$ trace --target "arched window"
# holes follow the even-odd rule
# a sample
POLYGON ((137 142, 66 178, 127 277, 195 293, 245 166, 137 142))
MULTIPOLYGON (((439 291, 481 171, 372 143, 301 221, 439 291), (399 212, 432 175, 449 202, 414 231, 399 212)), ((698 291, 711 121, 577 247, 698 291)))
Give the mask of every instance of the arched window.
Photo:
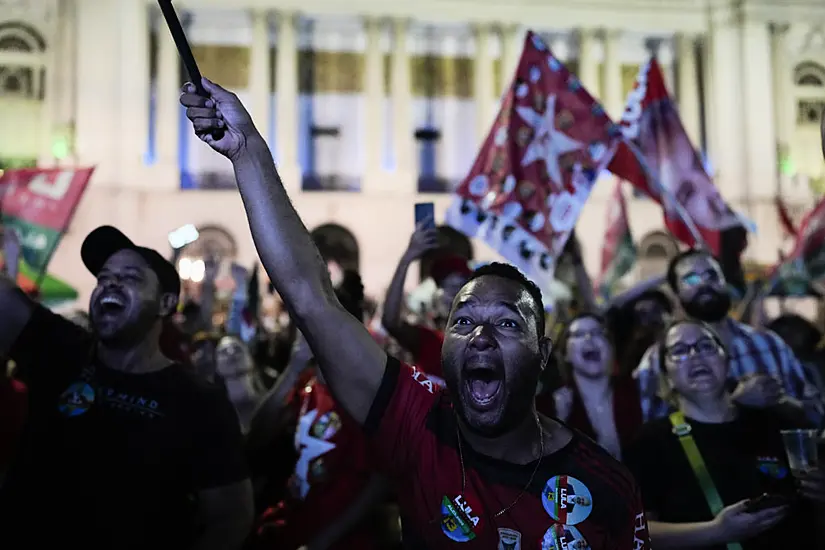
POLYGON ((679 252, 679 246, 673 237, 664 231, 653 231, 645 236, 641 241, 638 247, 639 255, 639 265, 640 277, 643 279, 659 275, 665 272, 669 260, 679 252))
POLYGON ((333 223, 328 223, 315 228, 311 234, 323 258, 328 261, 334 261, 345 270, 359 271, 360 250, 358 242, 354 234, 343 226, 333 223))
POLYGON ((4 64, 2 60, 2 53, 27 54, 36 55, 45 51, 46 47, 45 40, 35 29, 28 25, 16 22, 0 23, 0 97, 14 97, 26 99, 41 99, 43 92, 44 70, 37 59, 32 58, 32 64, 4 64))
POLYGON ((825 87, 825 68, 818 64, 810 61, 806 61, 797 65, 794 70, 794 81, 797 86, 814 87, 825 87))

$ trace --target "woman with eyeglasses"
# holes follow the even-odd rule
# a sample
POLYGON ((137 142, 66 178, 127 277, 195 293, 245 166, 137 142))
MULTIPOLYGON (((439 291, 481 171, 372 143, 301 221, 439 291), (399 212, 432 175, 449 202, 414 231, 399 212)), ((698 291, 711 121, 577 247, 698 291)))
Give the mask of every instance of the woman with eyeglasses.
POLYGON ((641 486, 652 542, 657 549, 680 548, 707 548, 723 550, 748 550, 787 547, 788 543, 800 548, 822 548, 816 541, 813 502, 825 502, 825 478, 819 468, 792 477, 779 430, 800 427, 771 409, 748 408, 735 404, 727 388, 728 356, 720 337, 704 322, 685 319, 668 326, 658 345, 664 393, 677 410, 669 416, 646 424, 639 437, 625 452, 625 461, 641 486))
POLYGON ((635 382, 628 377, 622 378, 614 377, 614 358, 613 347, 602 317, 591 313, 586 313, 575 316, 562 334, 558 344, 560 369, 564 386, 549 394, 540 395, 536 402, 541 412, 557 418, 592 438, 615 457, 620 459, 622 447, 634 437, 641 425, 642 419, 638 393, 635 382))

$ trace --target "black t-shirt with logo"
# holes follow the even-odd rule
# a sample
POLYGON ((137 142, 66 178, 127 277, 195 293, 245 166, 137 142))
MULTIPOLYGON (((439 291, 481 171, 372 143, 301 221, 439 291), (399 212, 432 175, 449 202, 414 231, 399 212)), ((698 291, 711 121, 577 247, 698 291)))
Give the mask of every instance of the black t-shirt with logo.
POLYGON ((248 477, 237 415, 225 394, 184 367, 176 364, 152 373, 132 374, 109 369, 93 362, 91 337, 82 329, 43 308, 38 308, 16 343, 10 355, 22 368, 30 393, 29 421, 20 453, 0 497, 0 545, 5 549, 32 548, 40 544, 76 544, 85 548, 128 549, 176 549, 189 547, 196 533, 195 515, 198 491, 238 482, 248 477))
MULTIPOLYGON (((688 419, 693 437, 725 506, 766 493, 791 496, 795 494, 795 484, 788 465, 779 430, 805 427, 790 419, 786 419, 773 410, 762 410, 741 407, 735 421, 715 424, 703 423, 688 419)), ((623 454, 625 462, 640 484, 645 510, 654 514, 658 521, 673 523, 703 522, 713 519, 705 497, 669 419, 662 418, 645 425, 638 439, 623 454)), ((800 500, 787 519, 774 528, 742 544, 745 550, 782 548, 789 543, 804 543, 807 549, 815 536, 810 506, 800 500)), ((725 550, 725 545, 713 549, 725 550)))

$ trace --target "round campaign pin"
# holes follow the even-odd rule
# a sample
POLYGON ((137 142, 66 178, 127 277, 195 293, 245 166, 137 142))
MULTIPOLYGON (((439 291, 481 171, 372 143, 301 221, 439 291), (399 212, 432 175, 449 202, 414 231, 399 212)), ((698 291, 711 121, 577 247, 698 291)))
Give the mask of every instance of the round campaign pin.
MULTIPOLYGON (((476 538, 475 530, 479 529, 480 517, 480 513, 473 510, 473 506, 465 496, 459 495, 452 499, 448 498, 445 494, 442 499, 441 504, 441 525, 442 531, 447 537, 456 542, 467 542, 476 538)), ((479 506, 475 508, 479 511, 479 506)))
POLYGON ((579 480, 571 476, 560 475, 551 477, 546 483, 542 493, 542 503, 547 513, 555 520, 568 526, 577 524, 587 519, 591 513, 593 504, 592 496, 588 488, 579 480))
POLYGON ((71 417, 82 415, 91 408, 95 400, 95 393, 93 388, 86 382, 77 382, 70 385, 61 395, 58 404, 59 411, 66 416, 71 417))
POLYGON ((546 531, 542 540, 541 550, 590 550, 590 547, 586 540, 579 530, 572 526, 560 524, 554 524, 546 531))

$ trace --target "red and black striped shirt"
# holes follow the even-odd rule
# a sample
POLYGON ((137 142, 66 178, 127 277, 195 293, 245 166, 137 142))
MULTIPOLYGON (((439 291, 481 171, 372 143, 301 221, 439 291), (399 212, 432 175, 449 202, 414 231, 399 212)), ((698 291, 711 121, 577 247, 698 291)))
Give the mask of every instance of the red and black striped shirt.
POLYGON ((651 547, 639 489, 628 471, 594 442, 574 431, 574 437, 565 447, 543 458, 531 484, 519 499, 535 468, 535 463, 518 465, 484 456, 465 446, 466 490, 462 495, 462 468, 457 448, 455 417, 449 396, 418 371, 389 357, 384 378, 365 424, 378 463, 395 480, 403 525, 404 547, 420 549, 459 548, 482 548, 575 550, 646 550, 651 547), (495 514, 517 500, 516 504, 499 516, 495 514))

